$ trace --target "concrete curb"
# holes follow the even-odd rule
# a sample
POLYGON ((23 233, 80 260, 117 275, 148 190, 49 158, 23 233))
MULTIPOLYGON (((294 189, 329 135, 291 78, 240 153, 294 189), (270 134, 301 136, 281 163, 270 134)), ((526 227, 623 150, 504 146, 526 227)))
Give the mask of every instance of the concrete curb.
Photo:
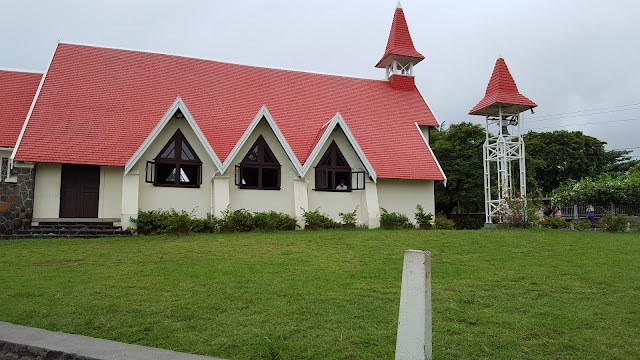
POLYGON ((104 360, 118 360, 122 359, 137 360, 224 360, 217 358, 183 353, 144 346, 128 344, 113 341, 57 332, 22 326, 4 322, 0 322, 0 352, 4 349, 17 349, 22 353, 32 353, 34 359, 42 358, 51 359, 58 358, 63 359, 81 359, 86 358, 104 360))

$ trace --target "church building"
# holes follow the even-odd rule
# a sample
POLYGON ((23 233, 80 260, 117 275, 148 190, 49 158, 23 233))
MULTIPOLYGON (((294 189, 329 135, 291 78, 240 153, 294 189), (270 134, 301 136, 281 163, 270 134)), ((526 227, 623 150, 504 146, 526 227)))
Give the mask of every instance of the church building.
POLYGON ((446 179, 429 145, 429 132, 439 124, 414 83, 414 69, 425 57, 415 49, 401 6, 396 7, 387 44, 382 58, 374 65, 382 72, 379 80, 244 65, 172 55, 60 42, 44 74, 0 70, 0 92, 5 110, 0 115, 0 156, 2 167, 0 178, 0 233, 9 234, 32 223, 68 219, 113 222, 127 229, 140 210, 170 209, 194 211, 196 216, 219 215, 226 209, 273 210, 295 216, 302 225, 303 210, 318 209, 338 220, 338 213, 357 210, 358 223, 378 228, 381 208, 406 214, 411 220, 417 203, 434 214, 434 182, 446 179))

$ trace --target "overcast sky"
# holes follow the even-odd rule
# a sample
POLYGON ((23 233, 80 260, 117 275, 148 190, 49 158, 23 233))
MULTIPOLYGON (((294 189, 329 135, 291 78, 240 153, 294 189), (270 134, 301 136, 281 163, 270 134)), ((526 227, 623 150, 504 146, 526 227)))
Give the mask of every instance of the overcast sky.
MULTIPOLYGON (((539 105, 534 115, 527 113, 523 120, 524 127, 539 131, 551 131, 555 129, 579 130, 608 142, 608 149, 630 148, 640 159, 640 20, 640 2, 633 0, 596 1, 590 0, 553 0, 524 1, 473 0, 447 1, 403 0, 402 4, 416 49, 427 58, 414 69, 418 87, 439 120, 448 124, 464 121, 483 123, 484 119, 466 114, 482 98, 496 59, 502 54, 521 92, 539 105)), ((162 52, 239 63, 383 79, 385 70, 373 68, 384 52, 396 2, 392 0, 341 1, 285 0, 120 1, 0 0, 0 67, 45 71, 58 41, 162 52)))

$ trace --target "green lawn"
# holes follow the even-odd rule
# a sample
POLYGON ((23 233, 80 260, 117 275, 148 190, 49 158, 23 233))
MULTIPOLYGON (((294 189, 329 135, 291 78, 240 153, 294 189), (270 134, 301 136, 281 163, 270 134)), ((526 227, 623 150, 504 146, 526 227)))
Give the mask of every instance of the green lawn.
POLYGON ((432 251, 433 297, 433 355, 437 359, 640 359, 640 234, 634 233, 614 234, 549 230, 521 231, 432 231, 339 230, 335 231, 193 235, 180 237, 139 237, 99 240, 37 240, 0 242, 0 320, 41 328, 232 359, 392 359, 394 353, 403 253, 404 249, 424 249, 432 251))

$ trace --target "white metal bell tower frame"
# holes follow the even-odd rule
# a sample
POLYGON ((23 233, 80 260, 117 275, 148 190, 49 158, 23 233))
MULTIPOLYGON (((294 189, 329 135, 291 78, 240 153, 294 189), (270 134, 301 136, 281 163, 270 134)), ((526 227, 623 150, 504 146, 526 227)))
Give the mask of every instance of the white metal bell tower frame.
POLYGON ((498 116, 486 116, 486 140, 483 146, 484 182, 486 224, 492 224, 494 219, 498 222, 503 222, 500 210, 507 207, 507 199, 517 197, 525 198, 526 192, 525 146, 522 136, 522 131, 521 113, 510 113, 506 111, 509 107, 514 108, 514 106, 506 106, 498 105, 498 116), (519 173, 518 180, 519 184, 514 184, 513 173, 519 173), (492 134, 491 130, 497 130, 497 135, 492 134))

